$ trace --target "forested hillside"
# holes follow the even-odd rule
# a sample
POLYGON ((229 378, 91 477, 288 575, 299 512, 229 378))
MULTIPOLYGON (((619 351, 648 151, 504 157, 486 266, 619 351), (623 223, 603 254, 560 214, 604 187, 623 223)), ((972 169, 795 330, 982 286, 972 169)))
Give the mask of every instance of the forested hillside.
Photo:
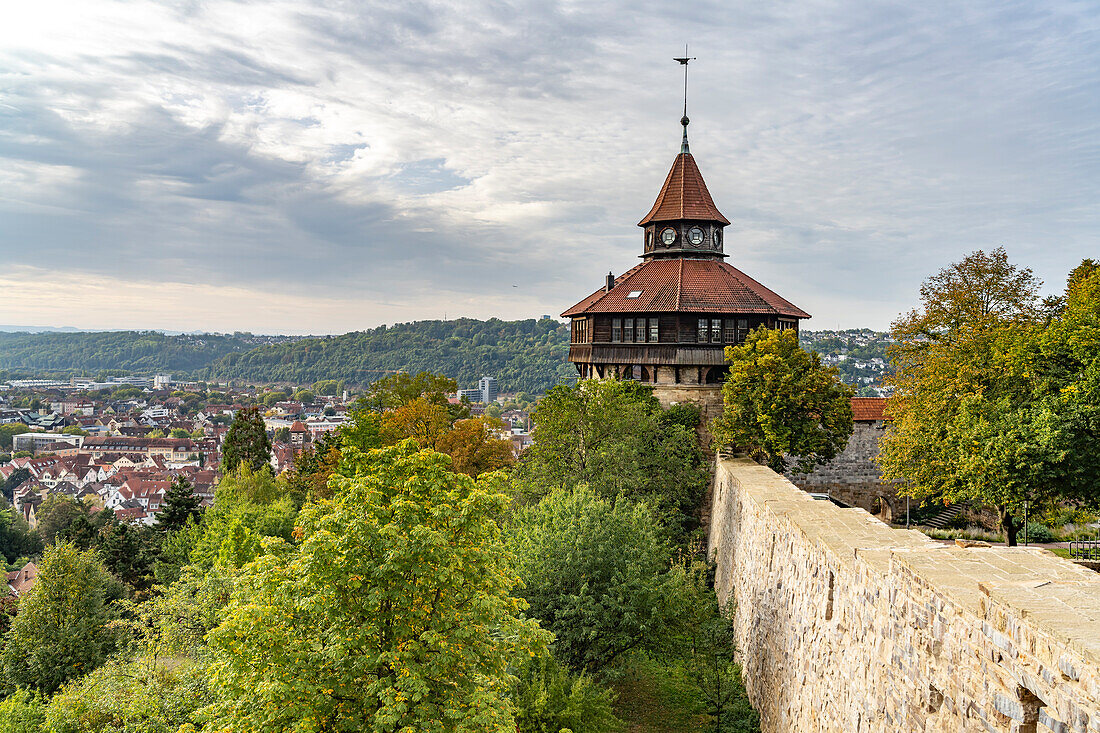
POLYGON ((471 387, 481 376, 495 376, 503 391, 543 392, 565 378, 575 377, 576 370, 568 361, 568 327, 553 320, 533 320, 517 321, 460 319, 452 321, 426 321, 402 324, 332 337, 303 339, 295 342, 261 347, 247 352, 226 354, 198 376, 210 379, 241 379, 258 382, 291 382, 305 385, 324 379, 341 379, 351 384, 366 384, 390 373, 430 371, 456 379, 460 387, 471 387))
MULTIPOLYGON (((323 379, 337 379, 360 387, 390 373, 429 371, 454 377, 461 387, 471 387, 482 376, 495 376, 503 391, 541 393, 565 379, 575 378, 576 370, 567 362, 569 327, 554 320, 515 321, 460 319, 449 321, 422 321, 327 337, 256 336, 245 332, 231 335, 168 335, 158 332, 0 333, 0 376, 39 376, 58 373, 94 374, 106 370, 140 373, 169 372, 176 376, 212 380, 239 379, 256 383, 284 382, 307 385, 323 379)), ((868 364, 871 358, 885 356, 886 335, 865 330, 802 332, 802 345, 826 356, 843 356, 837 363, 846 382, 858 384, 861 377, 881 375, 885 366, 868 364)))
POLYGON ((206 367, 213 361, 229 353, 254 348, 259 342, 250 333, 228 336, 207 334, 195 335, 168 335, 153 331, 116 331, 112 332, 44 333, 16 333, 0 332, 0 370, 16 373, 39 374, 49 372, 94 373, 100 370, 115 370, 135 372, 168 371, 178 373, 189 372, 206 367))

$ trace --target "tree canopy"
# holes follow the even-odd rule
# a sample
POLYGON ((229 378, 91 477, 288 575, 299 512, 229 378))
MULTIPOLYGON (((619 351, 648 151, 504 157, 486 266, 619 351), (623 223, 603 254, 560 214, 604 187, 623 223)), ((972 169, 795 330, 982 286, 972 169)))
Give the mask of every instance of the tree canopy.
POLYGON ((517 581, 494 518, 508 501, 491 478, 479 482, 449 470, 446 459, 407 442, 364 455, 351 450, 352 476, 334 478, 341 485, 333 498, 305 506, 296 533, 302 541, 299 547, 276 547, 245 568, 223 623, 209 635, 214 658, 210 678, 220 697, 211 712, 220 731, 262 731, 289 729, 310 720, 310 730, 418 731, 515 731, 506 686, 508 663, 518 651, 535 650, 546 641, 535 623, 521 618, 524 605, 510 594, 517 581))
POLYGON ((887 404, 892 421, 880 447, 884 477, 899 480, 908 494, 951 502, 969 501, 998 507, 1007 542, 1014 545, 1024 504, 1095 497, 1100 480, 1100 465, 1091 457, 1100 397, 1092 385, 1097 364, 1100 287, 1088 260, 1071 275, 1065 298, 1039 303, 1039 282, 1029 269, 1010 264, 1002 248, 989 253, 977 251, 928 279, 921 289, 921 306, 894 323, 895 397, 887 404))
POLYGON ((647 505, 601 498, 583 484, 572 490, 557 489, 536 504, 519 510, 509 536, 525 586, 519 591, 531 606, 531 613, 555 634, 555 655, 575 669, 597 670, 614 663, 620 654, 655 641, 652 631, 668 624, 682 609, 674 604, 679 583, 670 567, 671 551, 647 505))
POLYGON ((853 390, 840 381, 836 370, 822 366, 818 353, 802 350, 794 330, 780 331, 761 328, 751 332, 743 344, 725 348, 731 370, 723 387, 724 412, 711 426, 715 445, 747 451, 776 471, 784 471, 792 461, 798 472, 809 472, 815 466, 830 460, 846 447, 853 428, 851 401, 853 390))
POLYGON ((270 463, 271 443, 258 407, 246 407, 237 411, 232 424, 226 434, 222 449, 222 471, 227 473, 235 470, 239 464, 245 463, 254 471, 259 471, 270 463))
POLYGON ((113 644, 113 634, 107 629, 108 613, 106 598, 108 575, 95 551, 81 551, 68 542, 48 547, 40 565, 37 582, 20 601, 19 612, 4 639, 4 646, 0 656, 6 681, 51 694, 68 680, 89 672, 104 661, 113 644))
POLYGON ((602 497, 613 498, 621 495, 649 501, 672 524, 687 527, 705 490, 708 474, 693 426, 684 423, 682 411, 664 412, 648 387, 632 381, 586 380, 571 386, 560 385, 549 391, 532 416, 534 445, 525 451, 516 472, 516 482, 521 492, 536 499, 555 488, 571 489, 584 483, 602 497))

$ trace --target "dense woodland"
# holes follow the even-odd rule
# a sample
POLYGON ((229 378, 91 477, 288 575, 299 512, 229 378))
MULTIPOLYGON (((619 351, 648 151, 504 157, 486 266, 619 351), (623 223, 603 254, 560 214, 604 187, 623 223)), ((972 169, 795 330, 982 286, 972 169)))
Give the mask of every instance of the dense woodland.
MULTIPOLYGON (((482 376, 495 376, 504 392, 542 393, 559 383, 575 379, 576 371, 568 362, 568 327, 554 320, 515 321, 462 319, 450 321, 426 321, 400 324, 332 337, 307 338, 242 335, 166 335, 158 332, 0 333, 0 378, 79 374, 83 375, 170 372, 176 376, 215 381, 231 379, 252 383, 287 383, 304 385, 327 379, 338 379, 353 387, 362 387, 390 373, 432 371, 449 374, 463 387, 471 386, 482 376)), ((836 332, 802 331, 802 345, 826 355, 848 354, 849 359, 838 364, 842 379, 854 385, 861 376, 882 376, 880 372, 859 365, 875 357, 885 358, 888 335, 862 329, 836 332)))
POLYGON ((48 333, 14 333, 0 332, 0 369, 16 376, 33 376, 45 373, 69 373, 93 375, 102 370, 128 372, 152 372, 165 371, 187 373, 204 368, 217 359, 229 353, 255 348, 254 337, 244 334, 231 336, 206 334, 198 335, 168 335, 153 331, 115 331, 111 332, 48 333))
POLYGON ((354 385, 368 384, 389 373, 432 371, 447 374, 463 387, 472 386, 482 376, 495 376, 503 391, 541 393, 565 379, 575 378, 576 371, 568 361, 568 328, 554 319, 515 321, 459 319, 451 321, 425 321, 378 328, 329 338, 309 339, 263 347, 244 353, 229 354, 210 365, 203 375, 210 379, 240 379, 257 382, 286 382, 306 384, 322 379, 342 379, 354 385))

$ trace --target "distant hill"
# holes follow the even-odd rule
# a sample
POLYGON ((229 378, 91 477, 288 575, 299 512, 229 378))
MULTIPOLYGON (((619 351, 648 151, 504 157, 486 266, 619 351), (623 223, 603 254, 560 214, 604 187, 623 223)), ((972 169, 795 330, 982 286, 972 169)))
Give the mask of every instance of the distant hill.
MULTIPOLYGON (((569 327, 554 320, 516 321, 462 319, 447 321, 422 321, 327 337, 257 336, 249 333, 170 335, 153 331, 0 333, 0 371, 7 375, 82 374, 95 375, 102 371, 147 373, 164 372, 206 380, 239 379, 254 383, 281 382, 307 384, 326 379, 344 380, 351 386, 363 386, 389 373, 431 371, 455 378, 461 387, 472 387, 481 376, 495 376, 503 391, 540 393, 563 380, 575 379, 576 370, 568 361, 569 327)), ((846 382, 859 385, 883 376, 884 368, 870 363, 873 358, 884 358, 888 335, 864 329, 841 331, 801 331, 802 345, 818 351, 839 367, 846 382)))
POLYGON ((213 362, 201 375, 208 379, 240 379, 257 382, 288 382, 306 384, 325 379, 342 379, 353 385, 367 384, 389 373, 431 371, 456 379, 461 387, 472 387, 481 376, 494 376, 503 391, 543 392, 563 379, 576 378, 576 369, 567 361, 569 328, 554 320, 532 320, 516 321, 460 319, 449 321, 420 321, 330 337, 301 339, 293 343, 270 345, 246 352, 228 354, 213 362))
POLYGON ((0 369, 12 373, 95 373, 102 370, 116 370, 132 372, 156 372, 189 373, 206 367, 215 360, 229 353, 255 348, 259 342, 250 333, 231 336, 205 334, 169 336, 156 331, 114 331, 110 332, 61 332, 17 333, 0 332, 0 369))

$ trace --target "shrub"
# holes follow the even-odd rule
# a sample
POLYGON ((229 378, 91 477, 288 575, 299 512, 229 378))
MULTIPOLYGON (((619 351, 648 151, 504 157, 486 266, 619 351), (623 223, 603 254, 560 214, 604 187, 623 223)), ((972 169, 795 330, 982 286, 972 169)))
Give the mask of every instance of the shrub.
POLYGON ((513 702, 518 733, 558 733, 563 729, 589 733, 609 733, 622 730, 622 723, 612 713, 613 692, 599 685, 585 674, 574 675, 562 666, 548 653, 527 660, 516 669, 517 681, 513 702))
POLYGON ((1029 522, 1026 526, 1026 537, 1028 542, 1034 542, 1045 543, 1054 541, 1054 535, 1051 529, 1045 525, 1037 522, 1029 522))
POLYGON ((180 726, 192 721, 192 715, 197 709, 210 701, 206 683, 197 666, 189 664, 170 669, 146 659, 128 662, 112 661, 78 681, 68 684, 55 696, 46 713, 43 731, 47 733, 98 733, 102 731, 153 733, 175 733, 180 726))
POLYGON ((0 702, 0 729, 6 733, 38 733, 45 718, 45 704, 42 697, 25 689, 20 688, 0 702))

